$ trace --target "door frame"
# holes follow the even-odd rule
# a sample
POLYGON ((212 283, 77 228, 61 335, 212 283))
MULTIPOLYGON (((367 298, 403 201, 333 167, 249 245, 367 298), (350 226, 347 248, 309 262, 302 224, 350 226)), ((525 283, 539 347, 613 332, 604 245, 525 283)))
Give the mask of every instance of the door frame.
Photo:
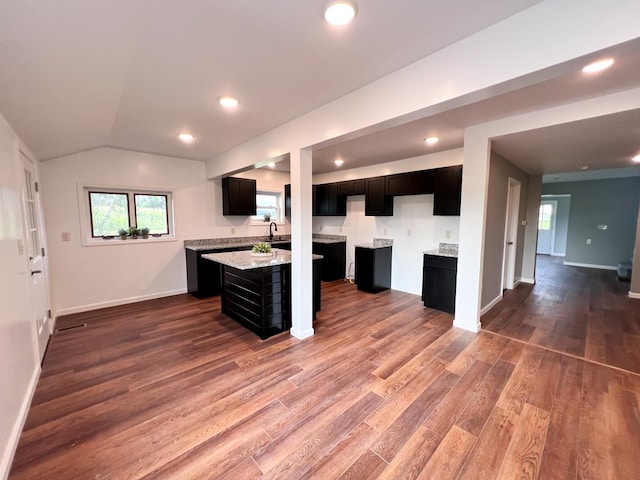
POLYGON ((22 193, 23 241, 26 251, 25 259, 29 281, 29 290, 30 308, 33 324, 35 350, 38 356, 38 363, 42 362, 54 328, 53 316, 51 312, 48 256, 46 254, 46 239, 41 197, 40 196, 37 164, 30 157, 27 153, 20 149, 19 154, 20 178, 22 193), (40 251, 34 257, 30 256, 31 240, 29 232, 29 215, 27 207, 26 177, 25 173, 28 169, 31 174, 34 186, 33 195, 34 207, 34 220, 37 225, 36 229, 40 251), (44 299, 46 314, 41 325, 38 320, 34 321, 37 314, 34 308, 35 296, 31 274, 34 260, 39 262, 38 267, 41 271, 41 279, 44 289, 44 299))
POLYGON ((501 292, 505 289, 512 289, 516 286, 515 273, 518 242, 518 232, 519 216, 521 197, 521 182, 509 176, 507 184, 507 193, 503 250, 502 280, 501 285, 501 292))
MULTIPOLYGON (((550 246, 548 255, 553 256, 555 252, 555 240, 556 228, 557 206, 558 201, 554 199, 554 200, 544 199, 545 195, 542 195, 538 211, 544 203, 553 204, 553 208, 552 212, 550 230, 550 246)), ((537 225, 538 234, 536 244, 536 255, 539 254, 538 249, 538 244, 540 236, 538 227, 537 225)), ((546 253, 542 253, 543 255, 546 253)))

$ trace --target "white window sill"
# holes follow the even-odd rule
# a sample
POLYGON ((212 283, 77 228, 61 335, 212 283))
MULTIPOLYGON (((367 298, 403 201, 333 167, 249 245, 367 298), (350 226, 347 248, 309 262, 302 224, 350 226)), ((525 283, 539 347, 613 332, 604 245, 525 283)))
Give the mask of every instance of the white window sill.
POLYGON ((150 237, 146 239, 141 238, 121 240, 119 236, 112 239, 83 239, 82 244, 83 247, 115 245, 123 245, 146 244, 151 243, 174 242, 179 240, 173 236, 163 236, 161 237, 150 237))

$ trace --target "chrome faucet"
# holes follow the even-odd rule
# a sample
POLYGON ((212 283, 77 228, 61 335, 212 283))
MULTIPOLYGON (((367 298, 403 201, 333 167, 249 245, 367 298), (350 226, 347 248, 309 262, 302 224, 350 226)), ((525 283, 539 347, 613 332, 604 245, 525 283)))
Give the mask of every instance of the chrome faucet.
POLYGON ((277 233, 277 225, 275 222, 271 222, 269 226, 269 237, 270 241, 272 241, 274 237, 273 230, 272 232, 272 227, 274 227, 274 228, 277 233))

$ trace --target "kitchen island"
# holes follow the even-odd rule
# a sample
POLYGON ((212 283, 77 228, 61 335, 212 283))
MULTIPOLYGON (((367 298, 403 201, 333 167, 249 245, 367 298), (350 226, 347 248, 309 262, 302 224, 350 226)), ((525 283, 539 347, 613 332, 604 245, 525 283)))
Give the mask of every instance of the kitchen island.
MULTIPOLYGON (((291 251, 273 248, 273 256, 260 258, 252 256, 250 251, 238 251, 204 254, 201 258, 221 264, 221 303, 222 313, 228 316, 252 331, 264 339, 287 330, 291 329, 291 251)), ((321 305, 320 290, 320 263, 322 256, 313 254, 313 306, 314 318, 321 305)))

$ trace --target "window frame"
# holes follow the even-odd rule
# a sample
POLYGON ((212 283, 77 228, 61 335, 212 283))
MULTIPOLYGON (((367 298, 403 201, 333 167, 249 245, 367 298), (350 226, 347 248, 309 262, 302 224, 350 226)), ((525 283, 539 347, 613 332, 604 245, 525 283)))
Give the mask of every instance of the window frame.
MULTIPOLYGON (((256 191, 256 212, 260 207, 257 200, 258 195, 270 195, 276 197, 277 218, 271 217, 271 221, 276 223, 278 225, 284 224, 284 216, 283 214, 284 210, 283 206, 284 198, 283 192, 274 190, 261 189, 256 191)), ((251 225, 263 225, 266 223, 263 216, 254 215, 256 216, 250 216, 250 221, 251 225)))
POLYGON ((82 246, 123 245, 160 242, 177 241, 175 225, 173 198, 174 194, 172 190, 163 188, 153 189, 146 187, 129 187, 106 185, 77 183, 77 191, 80 221, 80 238, 82 246), (118 235, 110 236, 94 236, 92 210, 90 193, 125 194, 127 198, 129 226, 136 226, 135 194, 166 196, 166 210, 168 233, 162 234, 150 234, 148 239, 141 238, 121 240, 118 235))
POLYGON ((127 193, 121 192, 105 191, 91 189, 87 191, 89 211, 90 230, 91 238, 96 239, 102 239, 105 237, 101 235, 95 235, 94 226, 94 221, 92 204, 91 197, 92 194, 103 194, 125 196, 127 203, 128 221, 127 230, 131 225, 131 221, 129 201, 129 196, 127 193))
POLYGON ((170 235, 169 208, 169 201, 167 193, 151 193, 133 192, 133 215, 137 227, 137 209, 136 196, 150 196, 165 197, 165 215, 167 228, 166 232, 159 233, 157 232, 153 233, 153 235, 170 235))

